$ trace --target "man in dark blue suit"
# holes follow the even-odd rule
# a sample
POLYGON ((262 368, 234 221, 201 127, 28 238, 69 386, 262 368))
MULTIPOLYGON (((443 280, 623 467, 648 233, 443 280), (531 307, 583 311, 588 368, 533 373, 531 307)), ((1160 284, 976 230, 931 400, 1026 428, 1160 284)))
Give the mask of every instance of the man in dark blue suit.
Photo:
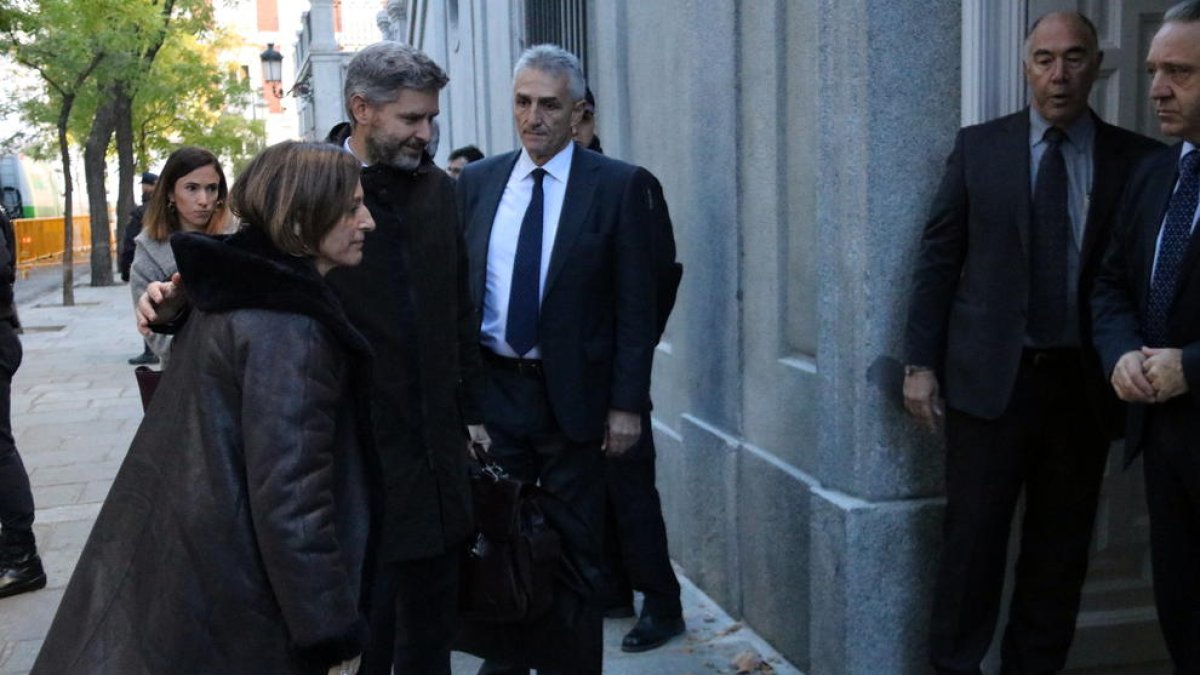
MULTIPOLYGON (((539 45, 524 52, 514 70, 514 116, 523 149, 467 165, 456 187, 469 252, 471 290, 478 309, 486 375, 483 409, 494 456, 513 476, 536 482, 566 502, 589 528, 586 547, 599 565, 604 507, 604 457, 624 454, 644 432, 641 414, 648 409, 650 368, 657 335, 655 284, 650 225, 665 207, 653 176, 643 169, 577 147, 572 141, 572 127, 580 121, 585 103, 585 83, 577 58, 554 45, 539 45)), ((570 673, 601 672, 601 624, 599 607, 589 604, 579 628, 580 649, 570 673)), ((503 666, 488 662, 481 673, 518 673, 538 665, 532 656, 530 662, 503 666)))
POLYGON ((1162 132, 1182 141, 1147 158, 1133 170, 1118 215, 1116 231, 1097 279, 1092 302, 1095 319, 1095 342, 1117 396, 1130 404, 1126 433, 1126 463, 1143 452, 1150 530, 1154 588, 1160 624, 1177 673, 1200 673, 1200 271, 1200 237, 1195 236, 1200 188, 1200 13, 1200 0, 1191 0, 1171 7, 1152 41, 1146 63, 1152 76, 1150 92, 1162 132))
POLYGON ((992 640, 1000 609, 1010 529, 1019 495, 1026 501, 1009 618, 1001 650, 1003 674, 1049 673, 1061 670, 1072 642, 1106 456, 1115 399, 1104 382, 1092 341, 1087 299, 1109 232, 1109 223, 1130 167, 1158 143, 1102 122, 1086 103, 1103 58, 1093 24, 1077 13, 1052 13, 1036 21, 1026 41, 1025 72, 1033 97, 1029 109, 960 131, 923 233, 907 323, 905 403, 910 413, 931 431, 944 425, 947 451, 945 537, 931 620, 930 658, 938 675, 976 675, 992 640))

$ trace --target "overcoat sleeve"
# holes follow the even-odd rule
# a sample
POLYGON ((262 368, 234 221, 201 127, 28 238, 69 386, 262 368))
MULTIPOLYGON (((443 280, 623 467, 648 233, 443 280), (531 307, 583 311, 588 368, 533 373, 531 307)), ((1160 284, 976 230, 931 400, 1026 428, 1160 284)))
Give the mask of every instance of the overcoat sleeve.
MULTIPOLYGON (((135 309, 139 299, 146 289, 150 282, 168 281, 169 277, 166 270, 156 261, 142 241, 138 238, 135 242, 135 250, 130 271, 130 289, 135 309)), ((154 354, 165 359, 168 355, 173 336, 169 334, 152 333, 144 338, 154 354)))
POLYGON ((656 295, 654 269, 652 257, 652 234, 657 214, 652 209, 656 202, 654 191, 655 179, 647 170, 639 168, 632 173, 625 186, 616 234, 613 270, 615 281, 615 342, 610 409, 639 414, 649 409, 649 388, 651 364, 656 340, 656 295))
POLYGON ((469 425, 482 424, 483 420, 481 401, 483 377, 479 337, 480 326, 470 287, 470 265, 465 238, 466 222, 462 214, 460 191, 454 190, 454 196, 444 208, 443 213, 452 220, 456 239, 456 287, 458 312, 457 325, 459 356, 459 388, 458 395, 461 415, 464 423, 469 425))
POLYGON ((360 617, 353 581, 335 531, 334 453, 348 450, 334 445, 338 406, 346 394, 346 361, 333 345, 331 336, 316 320, 295 315, 271 323, 272 339, 244 341, 241 412, 249 505, 260 554, 291 638, 299 651, 315 662, 333 664, 361 653, 365 644, 365 624, 360 617))
POLYGON ((1128 352, 1140 349, 1144 343, 1141 333, 1139 313, 1130 266, 1130 256, 1137 248, 1137 234, 1131 206, 1133 200, 1132 189, 1127 189, 1122 199, 1103 260, 1095 279, 1091 299, 1093 319, 1093 343, 1099 354, 1106 378, 1110 375, 1121 356, 1128 352))

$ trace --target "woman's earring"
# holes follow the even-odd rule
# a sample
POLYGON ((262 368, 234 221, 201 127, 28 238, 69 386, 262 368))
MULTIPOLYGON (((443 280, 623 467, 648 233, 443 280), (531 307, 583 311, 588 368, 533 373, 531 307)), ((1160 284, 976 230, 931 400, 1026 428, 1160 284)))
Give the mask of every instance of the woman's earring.
POLYGON ((173 212, 176 210, 176 206, 174 201, 170 201, 168 202, 168 206, 167 208, 169 212, 173 212))

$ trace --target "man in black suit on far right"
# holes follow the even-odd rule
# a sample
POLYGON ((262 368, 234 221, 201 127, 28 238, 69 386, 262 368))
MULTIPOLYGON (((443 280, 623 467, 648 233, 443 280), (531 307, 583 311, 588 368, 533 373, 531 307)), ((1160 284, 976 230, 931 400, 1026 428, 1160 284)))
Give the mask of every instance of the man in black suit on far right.
MULTIPOLYGON (((554 45, 538 45, 524 52, 514 68, 513 107, 522 149, 466 165, 456 186, 461 221, 466 231, 472 296, 480 313, 485 379, 482 409, 496 459, 511 475, 535 482, 567 503, 590 528, 587 544, 599 565, 604 509, 604 458, 624 454, 644 432, 641 415, 648 409, 651 360, 657 336, 651 226, 665 206, 650 172, 575 146, 571 127, 580 121, 585 101, 585 83, 577 57, 554 45)), ((600 673, 602 627, 599 606, 587 608, 579 633, 582 641, 570 673, 600 673)), ((480 673, 522 673, 531 663, 488 663, 480 673)))
POLYGON ((930 641, 931 660, 937 674, 976 674, 992 640, 1001 602, 1010 526, 1022 490, 1026 499, 1010 614, 1001 649, 1003 673, 1053 673, 1063 668, 1074 631, 1109 438, 1105 425, 1115 402, 1104 383, 1092 342, 1087 300, 1120 191, 1132 164, 1157 143, 1103 122, 1088 109, 1087 98, 1103 61, 1094 25, 1079 13, 1051 13, 1037 20, 1026 39, 1024 69, 1032 95, 1030 108, 959 132, 922 237, 907 325, 905 405, 924 427, 937 431, 944 421, 947 453, 945 539, 935 592, 930 641))
POLYGON ((1182 141, 1147 158, 1132 172, 1117 220, 1117 229, 1097 281, 1092 301, 1095 318, 1095 342, 1116 393, 1130 404, 1126 437, 1126 462, 1143 452, 1150 529, 1153 578, 1159 621, 1177 673, 1200 674, 1200 237, 1195 236, 1200 178, 1200 1, 1192 0, 1171 7, 1152 41, 1146 62, 1152 78, 1150 90, 1162 133, 1182 141))

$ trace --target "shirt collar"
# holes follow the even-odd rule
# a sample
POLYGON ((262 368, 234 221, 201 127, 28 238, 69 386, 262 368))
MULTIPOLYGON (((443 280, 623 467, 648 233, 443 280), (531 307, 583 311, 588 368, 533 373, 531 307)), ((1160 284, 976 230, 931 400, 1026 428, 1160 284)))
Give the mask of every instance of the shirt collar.
MULTIPOLYGON (((564 148, 548 161, 540 167, 546 171, 549 176, 562 183, 566 184, 573 158, 575 142, 568 142, 564 148)), ((529 176, 535 168, 539 168, 533 161, 526 149, 522 148, 521 153, 513 170, 512 177, 517 180, 523 180, 529 176)))
MULTIPOLYGON (((1074 122, 1063 128, 1067 141, 1080 150, 1084 150, 1091 145, 1095 130, 1095 125, 1090 109, 1074 122)), ((1052 125, 1040 115, 1034 107, 1030 105, 1030 148, 1043 141, 1044 134, 1052 125)))
POLYGON ((364 168, 370 165, 365 162, 355 154, 350 144, 351 134, 346 137, 343 142, 343 148, 357 159, 361 164, 364 168))
POLYGON ((1182 147, 1179 157, 1179 170, 1182 171, 1182 161, 1189 153, 1197 150, 1197 146, 1189 141, 1184 141, 1182 147))

